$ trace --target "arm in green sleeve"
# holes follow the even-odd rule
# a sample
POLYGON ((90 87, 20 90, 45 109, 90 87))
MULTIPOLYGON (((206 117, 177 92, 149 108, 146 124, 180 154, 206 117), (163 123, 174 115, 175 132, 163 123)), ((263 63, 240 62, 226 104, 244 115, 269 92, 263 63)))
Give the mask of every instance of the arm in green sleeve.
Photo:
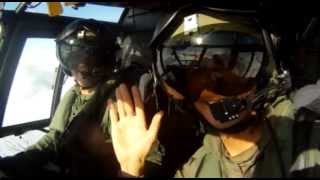
POLYGON ((28 150, 37 149, 41 151, 46 150, 56 150, 58 138, 64 130, 68 122, 72 105, 74 102, 74 98, 76 97, 75 90, 76 87, 73 87, 69 90, 68 90, 60 102, 54 115, 49 126, 49 132, 45 135, 35 144, 29 147, 28 150))
POLYGON ((4 170, 6 174, 14 176, 18 175, 19 176, 33 176, 38 173, 40 169, 42 169, 44 165, 55 158, 56 146, 58 138, 63 130, 69 117, 69 113, 68 115, 70 105, 72 105, 74 93, 72 89, 70 89, 59 104, 49 127, 50 128, 49 132, 42 137, 37 143, 31 146, 25 151, 15 155, 1 159, 0 164, 1 170, 4 170))
POLYGON ((46 134, 35 144, 29 147, 27 150, 32 150, 36 149, 41 151, 46 150, 56 150, 56 140, 57 138, 60 134, 61 133, 55 130, 51 130, 46 134))

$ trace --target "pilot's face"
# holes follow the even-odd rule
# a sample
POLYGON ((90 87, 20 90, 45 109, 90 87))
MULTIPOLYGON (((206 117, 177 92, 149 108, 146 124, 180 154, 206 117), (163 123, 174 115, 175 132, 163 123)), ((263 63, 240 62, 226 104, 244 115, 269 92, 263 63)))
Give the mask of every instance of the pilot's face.
POLYGON ((89 60, 86 60, 82 62, 73 66, 71 69, 72 76, 73 76, 77 84, 83 89, 87 89, 95 87, 98 83, 99 81, 99 77, 95 76, 94 72, 95 68, 95 64, 94 62, 89 60))

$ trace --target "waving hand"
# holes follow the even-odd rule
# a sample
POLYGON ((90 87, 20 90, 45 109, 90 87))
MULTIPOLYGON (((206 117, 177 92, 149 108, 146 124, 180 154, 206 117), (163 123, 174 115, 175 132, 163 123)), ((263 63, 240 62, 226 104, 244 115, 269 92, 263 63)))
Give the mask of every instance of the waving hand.
POLYGON ((154 115, 149 129, 146 125, 146 121, 145 117, 144 106, 138 89, 135 85, 131 89, 133 100, 132 99, 128 89, 127 89, 126 85, 122 84, 116 89, 116 106, 110 98, 108 101, 108 107, 110 108, 111 128, 111 132, 114 149, 116 155, 121 167, 121 170, 129 174, 137 176, 141 175, 144 165, 146 157, 150 151, 153 144, 156 140, 160 125, 160 121, 163 115, 163 112, 159 112, 154 115))

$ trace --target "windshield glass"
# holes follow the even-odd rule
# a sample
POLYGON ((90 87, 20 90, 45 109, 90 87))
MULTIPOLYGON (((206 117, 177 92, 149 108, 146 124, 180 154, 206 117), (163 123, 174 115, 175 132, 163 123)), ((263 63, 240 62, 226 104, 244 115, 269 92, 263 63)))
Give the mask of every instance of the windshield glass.
MULTIPOLYGON (((72 7, 68 6, 64 6, 64 3, 62 3, 63 9, 63 13, 60 15, 63 16, 73 17, 80 18, 92 18, 97 20, 109 22, 113 22, 117 23, 119 20, 124 9, 125 8, 106 6, 90 4, 86 4, 84 7, 80 7, 77 9, 73 9, 72 7)), ((27 7, 26 12, 35 13, 47 14, 48 12, 48 8, 46 2, 39 2, 41 4, 37 5, 39 3, 34 1, 31 5, 37 7, 33 8, 28 8, 27 7)), ((5 5, 5 10, 15 10, 18 5, 21 2, 6 2, 5 5)))

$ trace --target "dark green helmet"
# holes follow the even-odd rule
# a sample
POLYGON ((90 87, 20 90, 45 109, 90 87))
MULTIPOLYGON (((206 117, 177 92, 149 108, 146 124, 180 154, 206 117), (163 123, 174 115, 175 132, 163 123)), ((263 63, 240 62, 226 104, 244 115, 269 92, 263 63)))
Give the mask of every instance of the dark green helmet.
POLYGON ((244 118, 251 111, 263 111, 266 104, 272 102, 279 95, 284 93, 288 88, 286 82, 288 73, 279 67, 275 60, 270 39, 270 34, 258 20, 254 11, 225 10, 217 9, 208 5, 199 5, 191 4, 180 8, 164 17, 155 28, 154 34, 150 45, 156 52, 157 57, 153 65, 157 80, 168 93, 170 97, 175 95, 177 99, 184 99, 193 104, 197 102, 205 103, 210 110, 213 118, 204 118, 217 128, 227 130, 243 123, 249 118, 244 118))
POLYGON ((87 20, 76 20, 71 23, 57 36, 56 41, 56 51, 58 59, 64 70, 66 74, 71 75, 70 69, 75 65, 80 63, 84 60, 90 58, 94 58, 98 63, 96 67, 101 67, 106 65, 114 70, 116 62, 116 52, 119 47, 116 42, 116 36, 111 30, 107 28, 102 24, 92 19, 87 20))

